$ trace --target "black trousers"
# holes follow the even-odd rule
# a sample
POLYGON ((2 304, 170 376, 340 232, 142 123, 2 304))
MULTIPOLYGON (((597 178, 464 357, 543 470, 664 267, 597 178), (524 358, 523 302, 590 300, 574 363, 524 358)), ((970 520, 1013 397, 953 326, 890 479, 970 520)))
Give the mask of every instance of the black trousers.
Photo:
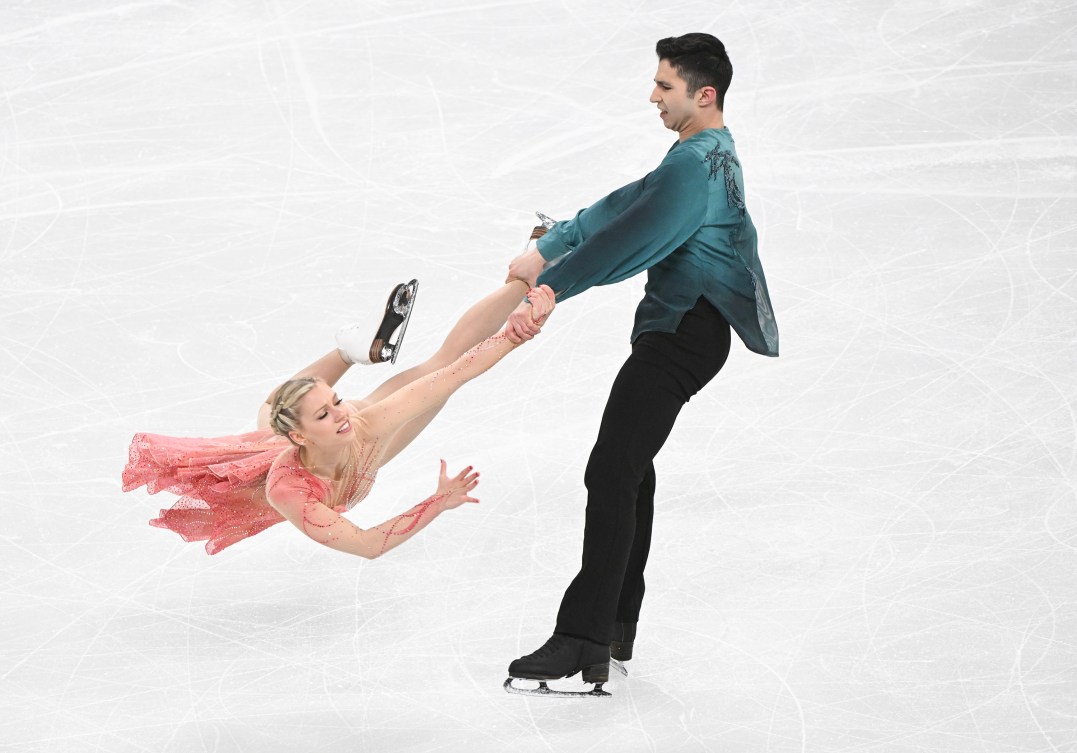
POLYGON ((645 588, 643 573, 649 552, 654 509, 655 475, 653 460, 667 438, 683 405, 715 376, 726 361, 730 346, 730 327, 719 311, 703 298, 687 313, 675 333, 644 333, 637 338, 612 387, 585 474, 587 500, 582 567, 566 591, 559 610, 555 632, 601 643, 610 642, 614 622, 637 622, 645 588))

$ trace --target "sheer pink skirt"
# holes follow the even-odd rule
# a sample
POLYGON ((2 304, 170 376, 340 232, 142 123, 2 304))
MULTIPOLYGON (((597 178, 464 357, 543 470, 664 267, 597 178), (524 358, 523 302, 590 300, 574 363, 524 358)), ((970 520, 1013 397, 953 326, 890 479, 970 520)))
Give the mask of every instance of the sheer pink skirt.
POLYGON ((164 490, 181 497, 176 503, 148 523, 153 526, 172 530, 188 542, 206 541, 205 550, 211 555, 284 520, 268 503, 265 492, 266 478, 272 463, 281 452, 290 446, 287 440, 266 429, 239 435, 211 438, 180 438, 141 433, 134 436, 130 446, 128 462, 122 474, 123 490, 130 491, 144 485, 151 495, 164 490))

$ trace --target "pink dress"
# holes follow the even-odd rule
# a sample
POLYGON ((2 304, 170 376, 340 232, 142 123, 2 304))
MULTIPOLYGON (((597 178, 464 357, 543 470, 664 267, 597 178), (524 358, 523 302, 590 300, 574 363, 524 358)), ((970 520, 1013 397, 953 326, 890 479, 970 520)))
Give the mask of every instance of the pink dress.
POLYGON ((300 462, 297 447, 268 428, 239 435, 210 438, 180 438, 141 433, 135 435, 130 445, 129 460, 122 474, 123 490, 130 491, 144 485, 151 495, 164 490, 181 498, 149 524, 174 531, 186 541, 206 541, 205 550, 212 555, 241 540, 254 535, 285 520, 270 504, 267 494, 294 497, 297 492, 307 499, 325 504, 338 512, 350 509, 368 494, 376 475, 372 453, 357 442, 355 457, 359 462, 339 489, 310 473, 300 462))

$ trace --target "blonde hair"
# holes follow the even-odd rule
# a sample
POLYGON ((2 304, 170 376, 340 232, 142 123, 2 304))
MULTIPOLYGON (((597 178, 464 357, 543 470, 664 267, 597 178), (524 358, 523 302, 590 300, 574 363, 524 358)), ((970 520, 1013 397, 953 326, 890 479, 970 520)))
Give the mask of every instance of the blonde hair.
POLYGON ((297 431, 299 426, 298 403, 321 379, 314 377, 302 377, 288 380, 278 387, 271 398, 269 419, 270 427, 274 433, 288 438, 291 443, 296 444, 289 434, 293 431, 297 431))

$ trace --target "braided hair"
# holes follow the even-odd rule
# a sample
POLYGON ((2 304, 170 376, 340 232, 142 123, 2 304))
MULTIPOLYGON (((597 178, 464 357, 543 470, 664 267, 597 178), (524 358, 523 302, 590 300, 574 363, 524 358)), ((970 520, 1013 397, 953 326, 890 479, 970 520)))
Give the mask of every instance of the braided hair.
POLYGON ((274 433, 287 438, 292 444, 296 444, 289 434, 293 431, 297 431, 299 426, 298 403, 321 380, 315 377, 301 377, 286 381, 275 391, 269 403, 270 407, 269 424, 274 433))

